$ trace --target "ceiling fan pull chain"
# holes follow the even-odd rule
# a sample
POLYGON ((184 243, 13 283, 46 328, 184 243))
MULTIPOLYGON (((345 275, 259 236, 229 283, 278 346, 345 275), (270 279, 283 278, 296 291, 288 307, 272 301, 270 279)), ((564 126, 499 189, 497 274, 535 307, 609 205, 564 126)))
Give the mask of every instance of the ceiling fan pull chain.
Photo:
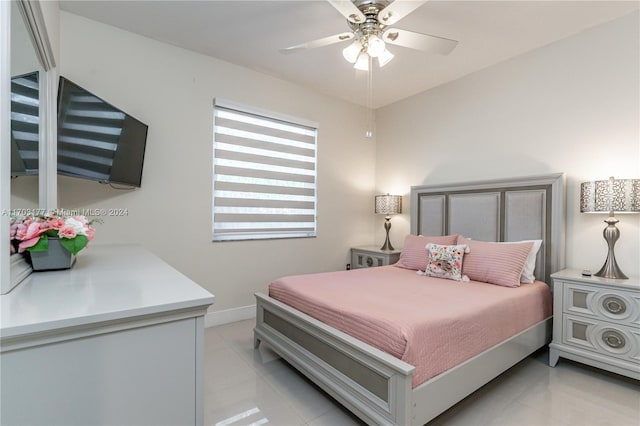
POLYGON ((370 56, 368 56, 368 63, 367 92, 367 129, 365 133, 365 138, 373 138, 375 124, 373 106, 373 68, 372 64, 373 58, 370 56))

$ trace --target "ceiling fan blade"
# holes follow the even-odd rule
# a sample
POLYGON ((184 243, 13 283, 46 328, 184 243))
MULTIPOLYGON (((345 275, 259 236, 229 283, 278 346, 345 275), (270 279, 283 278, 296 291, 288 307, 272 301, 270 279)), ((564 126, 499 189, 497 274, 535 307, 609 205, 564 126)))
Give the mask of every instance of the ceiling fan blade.
POLYGON ((351 22, 356 24, 365 22, 366 18, 364 14, 349 0, 326 0, 346 18, 351 22))
POLYGON ((379 12, 377 19, 382 25, 392 25, 425 3, 427 1, 403 0, 395 0, 390 4, 379 12))
POLYGON ((404 30, 391 28, 386 30, 383 34, 383 38, 385 42, 392 44, 436 54, 445 55, 449 54, 457 45, 458 41, 430 35, 404 30))
POLYGON ((298 51, 327 46, 333 44, 354 38, 354 34, 349 32, 344 32, 346 33, 341 33, 300 44, 281 49, 279 51, 285 54, 293 53, 298 51))

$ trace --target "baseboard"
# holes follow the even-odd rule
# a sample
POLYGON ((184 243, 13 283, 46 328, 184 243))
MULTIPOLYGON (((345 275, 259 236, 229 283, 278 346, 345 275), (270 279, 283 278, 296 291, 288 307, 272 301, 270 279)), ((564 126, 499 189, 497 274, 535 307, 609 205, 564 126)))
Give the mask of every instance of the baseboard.
POLYGON ((256 304, 247 306, 219 311, 208 312, 205 316, 205 327, 211 327, 243 320, 255 318, 256 314, 256 304))

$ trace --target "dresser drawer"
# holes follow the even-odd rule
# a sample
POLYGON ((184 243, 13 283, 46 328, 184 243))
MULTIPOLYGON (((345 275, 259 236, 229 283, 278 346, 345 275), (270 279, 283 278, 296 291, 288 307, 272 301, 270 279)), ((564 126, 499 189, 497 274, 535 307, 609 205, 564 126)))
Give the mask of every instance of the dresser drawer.
POLYGON ((384 258, 373 255, 369 253, 364 253, 358 252, 352 254, 352 267, 355 269, 359 268, 376 267, 384 265, 384 258))
POLYGON ((563 312, 590 318, 614 322, 621 325, 640 328, 640 296, 615 289, 572 283, 565 283, 564 287, 563 308, 563 312))
POLYGON ((563 317, 563 344, 592 351, 599 354, 603 354, 640 365, 640 329, 624 326, 616 323, 612 323, 590 319, 580 316, 565 314, 563 317))
POLYGON ((364 246, 360 247, 355 247, 351 248, 351 267, 355 269, 390 265, 396 263, 399 259, 401 251, 399 250, 382 250, 375 246, 364 246))

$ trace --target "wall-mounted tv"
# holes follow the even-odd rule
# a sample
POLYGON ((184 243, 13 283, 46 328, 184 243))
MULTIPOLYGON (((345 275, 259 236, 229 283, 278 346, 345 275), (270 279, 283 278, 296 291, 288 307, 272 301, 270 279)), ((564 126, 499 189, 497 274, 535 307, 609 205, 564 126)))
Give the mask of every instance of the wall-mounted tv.
POLYGON ((142 173, 148 126, 67 79, 60 76, 58 95, 58 156, 57 160, 58 174, 99 181, 105 183, 114 183, 137 187, 141 186, 142 173))

